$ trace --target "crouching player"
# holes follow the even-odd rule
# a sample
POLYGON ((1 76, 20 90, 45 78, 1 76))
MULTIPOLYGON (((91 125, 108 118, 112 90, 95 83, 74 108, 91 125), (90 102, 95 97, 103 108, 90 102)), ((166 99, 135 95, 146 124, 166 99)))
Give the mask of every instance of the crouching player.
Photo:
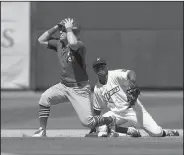
MULTIPOLYGON (((94 71, 97 75, 98 81, 94 88, 93 105, 94 110, 97 115, 101 113, 101 110, 105 107, 107 107, 111 110, 103 115, 107 117, 112 116, 116 118, 116 128, 113 130, 116 132, 126 133, 133 136, 133 137, 137 137, 141 136, 139 132, 136 128, 141 128, 145 130, 150 136, 154 137, 175 136, 179 136, 178 131, 174 130, 166 130, 159 126, 154 120, 144 107, 138 98, 140 91, 138 87, 136 86, 135 81, 136 79, 135 72, 131 70, 127 70, 123 69, 109 71, 105 60, 101 58, 98 58, 94 61, 93 66, 94 71), (129 127, 127 128, 120 127, 121 125, 129 127)), ((112 135, 112 131, 111 131, 104 125, 98 128, 99 131, 98 136, 105 136, 112 135)), ((89 132, 91 133, 96 130, 94 129, 89 132)))

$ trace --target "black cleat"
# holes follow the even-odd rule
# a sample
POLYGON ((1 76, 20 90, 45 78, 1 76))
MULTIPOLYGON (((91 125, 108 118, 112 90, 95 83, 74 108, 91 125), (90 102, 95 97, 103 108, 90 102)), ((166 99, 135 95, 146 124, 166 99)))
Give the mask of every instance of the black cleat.
POLYGON ((166 136, 179 136, 179 132, 176 130, 165 130, 166 134, 166 136))

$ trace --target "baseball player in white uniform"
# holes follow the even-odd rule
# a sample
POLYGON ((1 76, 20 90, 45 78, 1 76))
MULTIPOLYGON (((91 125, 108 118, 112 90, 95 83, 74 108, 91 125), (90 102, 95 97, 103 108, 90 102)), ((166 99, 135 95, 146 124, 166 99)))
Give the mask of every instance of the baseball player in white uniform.
MULTIPOLYGON (((136 76, 134 71, 130 70, 121 69, 108 71, 108 68, 105 59, 101 58, 98 58, 94 61, 93 66, 94 71, 97 75, 98 81, 94 88, 93 106, 95 113, 100 114, 103 108, 107 107, 111 110, 102 115, 106 117, 111 116, 116 118, 116 127, 125 126, 130 127, 141 128, 145 130, 150 136, 154 137, 175 136, 179 136, 178 131, 174 130, 166 130, 161 127, 156 123, 152 117, 144 107, 141 102, 138 98, 140 92, 139 88, 135 85, 136 76)), ((99 127, 99 133, 108 134, 107 126, 103 125, 103 126, 99 127)), ((116 128, 115 131, 120 132, 116 130, 116 128)))

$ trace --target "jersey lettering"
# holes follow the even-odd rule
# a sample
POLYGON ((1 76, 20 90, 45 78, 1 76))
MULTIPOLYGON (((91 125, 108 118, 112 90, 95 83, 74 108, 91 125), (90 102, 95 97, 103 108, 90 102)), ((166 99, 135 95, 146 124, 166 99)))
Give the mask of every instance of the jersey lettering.
POLYGON ((112 102, 111 103, 113 102, 111 96, 120 91, 120 90, 119 86, 117 86, 115 87, 109 91, 108 91, 103 95, 104 99, 108 102, 112 102))
POLYGON ((73 52, 68 52, 67 57, 67 63, 71 62, 75 59, 74 58, 73 52))

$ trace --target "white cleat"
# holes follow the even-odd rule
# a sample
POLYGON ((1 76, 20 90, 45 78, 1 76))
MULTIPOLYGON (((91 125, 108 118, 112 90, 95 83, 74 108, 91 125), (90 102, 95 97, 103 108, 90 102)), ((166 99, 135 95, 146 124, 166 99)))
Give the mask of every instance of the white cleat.
POLYGON ((109 133, 105 131, 101 131, 98 133, 98 137, 119 137, 119 134, 116 132, 112 130, 111 131, 110 133, 109 133))
POLYGON ((101 131, 98 133, 98 137, 108 137, 108 135, 109 135, 107 131, 101 131))
POLYGON ((46 137, 46 130, 44 130, 44 129, 40 127, 38 131, 36 131, 32 137, 46 137))
POLYGON ((119 133, 112 130, 111 131, 109 134, 109 137, 119 137, 119 133))

